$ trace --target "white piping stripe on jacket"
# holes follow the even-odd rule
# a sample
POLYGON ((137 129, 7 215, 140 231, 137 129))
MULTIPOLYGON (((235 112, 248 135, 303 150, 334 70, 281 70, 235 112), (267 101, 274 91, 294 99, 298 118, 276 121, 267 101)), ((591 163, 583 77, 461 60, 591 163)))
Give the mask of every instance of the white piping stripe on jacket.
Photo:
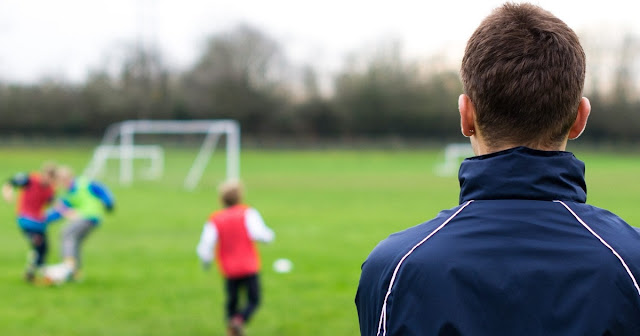
POLYGON ((631 279, 639 295, 640 295, 640 288, 634 276, 629 268, 621 256, 602 238, 595 232, 591 229, 589 225, 584 222, 569 206, 561 201, 557 200, 553 202, 556 202, 562 204, 576 219, 582 225, 593 235, 615 255, 619 260, 631 279))
POLYGON ((383 331, 382 335, 386 335, 386 311, 387 301, 389 296, 391 292, 398 272, 402 264, 408 256, 412 254, 415 249, 421 245, 432 236, 440 230, 462 211, 466 207, 474 200, 470 200, 463 205, 458 210, 439 226, 427 236, 418 243, 409 251, 404 255, 397 265, 394 271, 391 279, 389 285, 388 290, 385 296, 381 312, 378 329, 377 336, 380 336, 381 329, 383 331))

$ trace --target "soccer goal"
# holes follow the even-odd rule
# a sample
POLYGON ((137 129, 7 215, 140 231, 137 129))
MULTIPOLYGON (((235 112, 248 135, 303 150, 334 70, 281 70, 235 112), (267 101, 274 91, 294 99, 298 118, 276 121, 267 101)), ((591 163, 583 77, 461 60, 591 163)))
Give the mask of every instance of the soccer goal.
POLYGON ((449 144, 445 147, 444 154, 444 161, 439 164, 435 166, 435 173, 440 176, 450 176, 455 175, 458 170, 461 161, 468 157, 474 156, 473 149, 469 143, 455 143, 453 144, 449 144))
POLYGON ((164 152, 161 146, 155 145, 135 145, 135 134, 205 134, 204 140, 194 161, 190 168, 184 181, 184 187, 190 190, 194 189, 199 182, 221 136, 226 136, 226 179, 239 179, 240 127, 236 120, 130 120, 117 123, 108 127, 101 143, 94 151, 92 158, 84 172, 85 176, 93 178, 103 173, 107 166, 107 160, 112 159, 119 160, 119 177, 121 184, 128 185, 132 183, 134 178, 134 159, 149 160, 150 166, 146 174, 147 178, 158 178, 162 176, 164 164, 164 152))

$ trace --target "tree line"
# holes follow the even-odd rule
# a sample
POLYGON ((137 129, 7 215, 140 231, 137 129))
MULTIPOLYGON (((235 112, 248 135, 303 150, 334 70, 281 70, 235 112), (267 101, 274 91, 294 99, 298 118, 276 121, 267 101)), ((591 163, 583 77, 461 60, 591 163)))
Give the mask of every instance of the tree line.
MULTIPOLYGON (((340 71, 330 78, 327 86, 313 66, 291 66, 277 40, 250 26, 243 25, 210 37, 200 57, 189 69, 178 71, 165 64, 159 51, 134 45, 124 48, 124 57, 115 70, 106 68, 92 71, 82 84, 72 84, 53 79, 43 80, 35 84, 0 83, 0 131, 4 135, 56 135, 100 137, 107 126, 115 122, 131 119, 212 119, 231 118, 239 121, 244 135, 309 139, 373 138, 390 136, 441 141, 460 140, 456 99, 462 90, 457 68, 424 65, 430 62, 409 61, 403 58, 400 45, 396 40, 381 44, 376 52, 350 57, 340 71)), ((593 141, 640 142, 640 101, 638 87, 640 40, 629 34, 608 62, 609 76, 605 86, 597 75, 591 76, 584 94, 591 99, 593 111, 585 137, 593 141)), ((588 60, 595 67, 605 63, 597 58, 588 60)))

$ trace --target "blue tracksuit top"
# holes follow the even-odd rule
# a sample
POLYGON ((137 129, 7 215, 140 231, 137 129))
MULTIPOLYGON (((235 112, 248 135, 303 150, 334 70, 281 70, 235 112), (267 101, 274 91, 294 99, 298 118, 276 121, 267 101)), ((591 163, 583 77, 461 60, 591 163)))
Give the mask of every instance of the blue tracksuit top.
POLYGON ((439 213, 434 219, 390 236, 378 244, 364 262, 356 298, 361 335, 640 335, 640 233, 611 212, 586 204, 586 187, 584 177, 584 164, 568 152, 533 150, 522 146, 497 153, 465 159, 460 167, 459 178, 461 190, 459 206, 439 213))

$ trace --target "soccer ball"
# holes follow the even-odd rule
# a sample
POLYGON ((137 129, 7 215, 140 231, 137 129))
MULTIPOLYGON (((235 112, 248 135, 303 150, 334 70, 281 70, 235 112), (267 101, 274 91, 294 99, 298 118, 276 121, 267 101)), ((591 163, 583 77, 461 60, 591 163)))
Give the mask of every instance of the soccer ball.
POLYGON ((273 265, 274 270, 278 273, 287 273, 291 271, 293 267, 293 263, 288 259, 285 258, 276 259, 273 265))
POLYGON ((59 263, 61 264, 56 264, 44 267, 43 272, 43 278, 46 283, 51 284, 58 285, 68 281, 72 276, 73 270, 68 264, 64 263, 59 263))

